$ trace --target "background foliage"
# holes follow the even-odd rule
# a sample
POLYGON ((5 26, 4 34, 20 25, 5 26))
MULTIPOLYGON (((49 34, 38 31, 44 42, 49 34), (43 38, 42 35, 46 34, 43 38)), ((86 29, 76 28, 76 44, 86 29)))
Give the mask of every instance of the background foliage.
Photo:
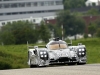
POLYGON ((27 41, 30 43, 35 43, 40 39, 41 39, 46 42, 47 42, 50 37, 50 34, 48 29, 46 25, 42 24, 41 23, 40 28, 39 26, 37 30, 34 26, 36 26, 32 23, 27 21, 17 21, 19 22, 7 23, 6 25, 2 26, 1 30, 0 31, 0 38, 1 42, 4 42, 2 43, 7 45, 10 44, 23 44, 27 43, 27 41))
POLYGON ((71 14, 71 12, 67 10, 68 11, 62 11, 57 14, 57 25, 59 25, 61 27, 62 24, 65 32, 64 35, 67 36, 71 35, 72 36, 78 34, 83 34, 84 32, 85 27, 85 23, 83 19, 80 17, 73 14, 71 14))
POLYGON ((76 8, 85 7, 85 4, 86 0, 74 0, 76 1, 72 0, 64 0, 64 6, 65 10, 72 9, 76 8))
POLYGON ((42 39, 45 43, 49 42, 49 39, 51 36, 50 32, 46 24, 42 21, 40 26, 39 33, 40 39, 42 39))
POLYGON ((0 36, 1 42, 3 42, 5 44, 22 44, 27 42, 28 40, 31 44, 33 42, 34 44, 37 40, 36 34, 37 30, 33 29, 34 25, 31 23, 27 21, 17 21, 19 22, 7 23, 7 25, 3 26, 2 27, 0 31, 0 36))

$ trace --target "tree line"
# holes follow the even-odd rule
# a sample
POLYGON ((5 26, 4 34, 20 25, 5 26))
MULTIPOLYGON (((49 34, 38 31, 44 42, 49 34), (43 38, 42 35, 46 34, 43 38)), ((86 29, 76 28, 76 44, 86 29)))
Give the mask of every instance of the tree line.
POLYGON ((57 18, 56 16, 57 23, 54 25, 53 25, 49 23, 47 24, 43 21, 39 24, 41 25, 36 25, 31 22, 27 21, 21 21, 10 23, 10 22, 5 25, 1 27, 0 32, 0 42, 4 43, 5 44, 24 44, 28 41, 30 43, 35 43, 39 40, 41 40, 46 43, 48 42, 51 37, 60 37, 61 39, 62 35, 62 31, 61 27, 63 24, 64 37, 71 36, 69 35, 83 34, 84 32, 85 25, 83 20, 81 18, 71 14, 70 11, 62 11, 58 13, 57 14, 57 18), (53 36, 50 35, 52 34, 53 36))
MULTIPOLYGON (((82 16, 87 15, 100 15, 100 11, 96 9, 95 10, 94 8, 90 10, 85 13, 75 12, 73 13, 69 11, 71 10, 65 10, 58 12, 57 13, 56 21, 57 21, 55 25, 53 25, 49 23, 46 24, 43 20, 40 24, 41 25, 35 25, 34 23, 27 21, 19 21, 11 23, 9 22, 5 25, 1 27, 0 32, 0 42, 4 44, 26 44, 27 40, 30 43, 35 43, 39 40, 41 40, 46 43, 48 42, 50 38, 55 37, 60 37, 61 39, 62 35, 62 28, 61 28, 63 25, 63 30, 64 34, 63 37, 66 38, 68 36, 75 36, 75 39, 77 34, 83 34, 85 38, 88 37, 88 34, 91 34, 93 38, 94 37, 100 37, 100 25, 99 18, 97 21, 93 22, 91 22, 88 26, 88 32, 86 35, 85 30, 86 26, 85 22, 82 18, 82 16)), ((66 1, 68 0, 64 0, 66 1)))
POLYGON ((24 44, 28 41, 30 43, 35 43, 40 39, 41 39, 46 42, 47 42, 50 37, 50 34, 47 28, 45 27, 47 26, 42 23, 41 24, 38 30, 38 27, 36 30, 35 26, 36 25, 28 21, 19 21, 17 22, 10 23, 10 22, 5 25, 1 27, 0 32, 0 41, 5 44, 24 44))
POLYGON ((100 37, 100 18, 98 18, 98 19, 94 21, 89 23, 89 25, 86 25, 85 19, 84 21, 82 17, 84 16, 88 16, 86 15, 91 16, 100 16, 100 11, 94 8, 93 8, 84 13, 76 12, 72 13, 70 10, 66 10, 62 11, 57 14, 57 19, 56 17, 57 21, 57 25, 63 25, 64 27, 64 32, 65 36, 64 34, 65 37, 70 36, 75 36, 76 39, 76 34, 83 34, 85 38, 87 38, 89 33, 90 35, 91 33, 91 37, 100 37), (86 33, 85 31, 87 27, 88 32, 86 33))
POLYGON ((99 37, 100 39, 100 19, 95 20, 97 21, 91 22, 88 26, 88 33, 91 34, 91 37, 99 37))
POLYGON ((21 21, 10 23, 10 22, 5 25, 1 27, 0 32, 0 42, 4 43, 5 44, 24 44, 28 41, 30 43, 35 43, 39 40, 41 40, 45 42, 46 43, 48 42, 51 37, 60 37, 61 39, 62 35, 62 32, 61 25, 63 25, 64 37, 66 37, 70 35, 75 35, 79 33, 83 33, 84 31, 84 23, 81 19, 76 17, 77 16, 71 15, 69 11, 61 11, 63 12, 59 12, 57 15, 57 19, 56 17, 57 23, 58 24, 53 25, 49 23, 50 24, 46 24, 43 20, 40 24, 41 25, 36 25, 28 21, 21 21), (52 34, 53 36, 50 35, 52 34))

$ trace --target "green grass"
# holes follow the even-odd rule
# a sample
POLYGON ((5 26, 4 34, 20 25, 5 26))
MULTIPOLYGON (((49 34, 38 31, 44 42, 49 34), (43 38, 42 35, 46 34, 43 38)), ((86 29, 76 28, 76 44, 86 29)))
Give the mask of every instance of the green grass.
MULTIPOLYGON (((0 46, 0 69, 14 69, 21 68, 25 68, 29 67, 27 64, 27 45, 3 45, 5 46, 0 46)), ((87 62, 88 64, 93 63, 100 63, 100 39, 98 38, 91 38, 87 39, 83 39, 74 41, 73 39, 73 45, 78 45, 76 44, 81 43, 85 45, 86 45, 87 51, 87 62)))
POLYGON ((0 63, 0 69, 4 69, 2 68, 6 69, 15 68, 13 69, 18 68, 23 68, 28 67, 27 62, 27 46, 25 45, 9 45, 7 46, 0 46, 0 61, 1 65, 0 63), (8 66, 5 66, 6 65, 8 66))

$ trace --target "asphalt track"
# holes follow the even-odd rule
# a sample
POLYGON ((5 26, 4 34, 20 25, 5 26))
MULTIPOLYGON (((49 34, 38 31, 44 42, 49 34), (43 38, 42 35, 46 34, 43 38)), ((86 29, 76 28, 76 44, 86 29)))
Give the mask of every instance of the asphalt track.
POLYGON ((67 66, 62 65, 64 66, 59 65, 55 66, 44 67, 32 68, 17 69, 2 70, 0 70, 0 75, 100 75, 100 64, 87 64, 85 65, 77 65, 69 66, 65 65, 67 66))

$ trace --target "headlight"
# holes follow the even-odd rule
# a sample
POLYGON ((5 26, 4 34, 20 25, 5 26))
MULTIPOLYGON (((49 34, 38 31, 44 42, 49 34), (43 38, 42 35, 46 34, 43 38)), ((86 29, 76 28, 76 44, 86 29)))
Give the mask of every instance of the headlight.
POLYGON ((84 55, 86 53, 81 53, 84 55))
POLYGON ((43 54, 43 52, 40 52, 40 54, 43 54))
POLYGON ((39 54, 40 54, 39 57, 40 55, 40 59, 44 60, 48 60, 48 52, 46 51, 41 50, 39 54))
POLYGON ((43 56, 46 57, 47 57, 47 55, 43 56))
POLYGON ((43 53, 46 54, 46 52, 43 53))
POLYGON ((82 51, 85 51, 83 48, 82 51))
POLYGON ((43 57, 43 55, 40 56, 43 57))
POLYGON ((81 53, 78 54, 81 55, 81 53))
POLYGON ((82 49, 79 49, 79 51, 82 51, 82 49))

